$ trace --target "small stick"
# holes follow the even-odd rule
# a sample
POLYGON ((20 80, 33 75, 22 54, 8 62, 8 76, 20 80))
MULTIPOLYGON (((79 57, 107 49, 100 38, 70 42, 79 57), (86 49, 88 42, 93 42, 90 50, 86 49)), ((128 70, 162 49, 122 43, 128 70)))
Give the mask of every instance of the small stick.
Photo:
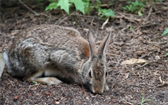
POLYGON ((19 2, 32 12, 36 15, 40 15, 34 11, 25 4, 20 0, 19 1, 19 2))
POLYGON ((160 75, 159 80, 161 84, 159 85, 158 86, 158 87, 162 87, 163 86, 168 85, 168 82, 162 80, 160 75))
POLYGON ((102 29, 104 29, 104 26, 108 23, 109 19, 109 16, 107 19, 103 24, 101 28, 102 29))

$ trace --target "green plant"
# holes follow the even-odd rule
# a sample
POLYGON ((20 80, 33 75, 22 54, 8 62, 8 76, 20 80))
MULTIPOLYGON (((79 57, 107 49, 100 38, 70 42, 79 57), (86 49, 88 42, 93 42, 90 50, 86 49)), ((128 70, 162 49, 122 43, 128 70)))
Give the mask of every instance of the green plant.
POLYGON ((133 2, 131 1, 126 2, 129 4, 122 8, 125 10, 129 12, 135 13, 136 11, 138 14, 138 15, 142 16, 142 13, 141 12, 145 6, 143 2, 141 0, 137 0, 133 2))
POLYGON ((101 18, 106 17, 107 18, 111 16, 115 16, 115 14, 113 10, 109 9, 103 9, 99 6, 101 6, 101 4, 100 0, 96 0, 97 3, 94 7, 98 12, 99 17, 101 18))
POLYGON ((49 10, 56 9, 59 7, 64 10, 69 14, 69 9, 72 4, 72 2, 75 6, 76 10, 78 10, 82 12, 84 15, 85 11, 84 9, 85 7, 85 3, 81 0, 50 0, 51 3, 47 6, 45 10, 49 10))
POLYGON ((51 3, 47 6, 45 10, 49 10, 56 9, 59 7, 64 10, 69 14, 69 9, 71 5, 72 7, 72 4, 74 4, 76 9, 77 10, 81 11, 83 14, 88 13, 86 14, 90 14, 90 10, 91 11, 95 8, 98 12, 98 16, 99 14, 100 18, 105 17, 115 16, 114 10, 113 12, 111 9, 103 9, 99 6, 101 6, 101 2, 98 0, 97 0, 97 4, 95 5, 94 6, 91 2, 90 4, 90 0, 82 0, 84 1, 80 0, 50 0, 51 3))
POLYGON ((142 94, 142 96, 141 105, 142 105, 146 102, 149 101, 153 101, 150 99, 146 99, 144 98, 144 94, 142 94))
POLYGON ((37 85, 39 84, 35 81, 31 81, 36 85, 37 85))
POLYGON ((105 17, 115 16, 114 10, 113 12, 111 9, 103 9, 99 8, 98 11, 98 16, 99 14, 100 18, 105 17))
POLYGON ((37 1, 38 7, 39 5, 42 0, 37 0, 37 1))
POLYGON ((168 34, 168 28, 166 28, 166 29, 162 34, 162 36, 166 36, 164 35, 168 34))
POLYGON ((163 2, 165 0, 152 0, 155 2, 163 2))
POLYGON ((129 28, 132 32, 133 28, 132 25, 131 27, 130 25, 129 28))
POLYGON ((87 14, 91 14, 90 13, 94 8, 94 6, 91 2, 90 4, 90 0, 83 0, 83 1, 85 4, 85 11, 87 14))
MULTIPOLYGON (((162 34, 162 36, 166 36, 164 35, 168 34, 168 28, 166 28, 166 29, 162 34)), ((168 53, 165 54, 168 56, 168 53)))

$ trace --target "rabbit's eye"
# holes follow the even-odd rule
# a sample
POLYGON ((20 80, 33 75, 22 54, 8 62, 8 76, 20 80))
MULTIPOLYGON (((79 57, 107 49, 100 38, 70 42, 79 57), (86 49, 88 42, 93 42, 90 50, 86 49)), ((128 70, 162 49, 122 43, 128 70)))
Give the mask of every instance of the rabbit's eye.
POLYGON ((107 71, 105 75, 106 77, 107 75, 107 71))
POLYGON ((91 79, 92 78, 91 73, 91 71, 89 71, 89 75, 91 79))

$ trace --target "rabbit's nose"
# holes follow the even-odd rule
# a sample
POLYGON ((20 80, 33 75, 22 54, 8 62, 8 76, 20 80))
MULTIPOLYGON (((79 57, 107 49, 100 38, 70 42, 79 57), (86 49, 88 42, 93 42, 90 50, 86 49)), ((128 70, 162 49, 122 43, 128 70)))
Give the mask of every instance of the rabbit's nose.
POLYGON ((91 90, 94 92, 92 93, 98 94, 102 94, 103 92, 103 88, 95 88, 91 90))

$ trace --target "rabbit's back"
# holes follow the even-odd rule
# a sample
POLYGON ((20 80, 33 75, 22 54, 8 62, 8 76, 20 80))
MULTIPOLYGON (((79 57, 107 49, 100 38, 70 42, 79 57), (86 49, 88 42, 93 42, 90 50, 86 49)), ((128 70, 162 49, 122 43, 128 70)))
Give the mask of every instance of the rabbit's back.
POLYGON ((10 63, 12 70, 9 70, 10 75, 19 76, 31 75, 31 74, 36 72, 40 69, 43 69, 53 64, 51 61, 57 59, 55 63, 59 66, 58 62, 59 63, 60 63, 60 68, 62 63, 64 66, 61 67, 67 67, 64 65, 67 65, 68 67, 72 66, 72 68, 79 68, 73 66, 79 66, 79 64, 75 65, 69 63, 76 63, 76 61, 80 61, 81 59, 85 59, 90 56, 89 55, 89 46, 87 41, 81 37, 80 33, 76 30, 72 28, 62 27, 55 25, 42 25, 38 26, 32 27, 23 31, 19 33, 14 40, 14 42, 9 52, 9 57, 10 63), (60 62, 60 59, 65 59, 64 61, 60 62))

